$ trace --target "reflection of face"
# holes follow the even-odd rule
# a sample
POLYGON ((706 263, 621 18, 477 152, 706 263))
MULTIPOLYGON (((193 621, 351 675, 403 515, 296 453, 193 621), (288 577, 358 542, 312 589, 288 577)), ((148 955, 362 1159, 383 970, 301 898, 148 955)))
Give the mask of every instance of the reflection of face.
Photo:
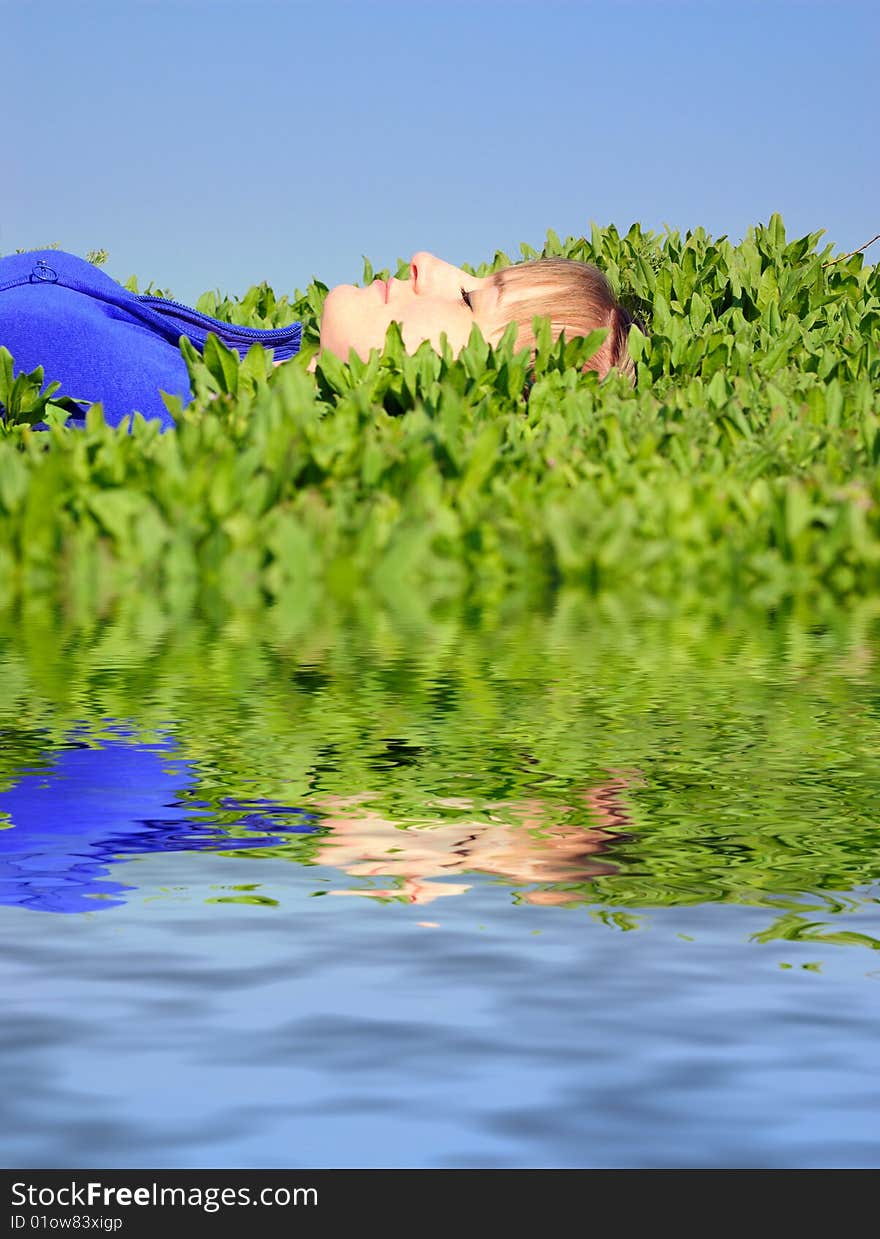
MULTIPOLYGON (((612 836, 602 829, 589 830, 579 827, 553 826, 548 820, 548 808, 538 800, 496 803, 515 824, 489 813, 487 820, 423 820, 409 827, 370 810, 366 803, 376 795, 367 793, 348 798, 328 797, 319 806, 334 813, 322 819, 329 832, 316 858, 357 877, 393 878, 397 885, 332 892, 373 897, 403 897, 412 903, 425 904, 441 896, 459 895, 471 888, 466 884, 448 882, 448 878, 480 872, 497 875, 523 884, 578 883, 602 873, 613 872, 614 866, 587 859, 589 854, 603 851, 612 836)), ((522 894, 527 902, 562 905, 576 897, 573 892, 543 889, 522 894)), ((470 807, 465 800, 437 800, 436 805, 462 809, 470 807)))
POLYGON ((337 286, 329 292, 325 301, 321 323, 321 347, 347 361, 351 348, 366 361, 372 348, 382 349, 389 323, 399 322, 406 351, 412 352, 425 340, 439 350, 441 334, 445 333, 452 351, 457 354, 466 344, 474 323, 487 335, 499 294, 492 277, 478 278, 425 252, 417 252, 410 262, 410 280, 376 281, 364 289, 349 285, 337 286))

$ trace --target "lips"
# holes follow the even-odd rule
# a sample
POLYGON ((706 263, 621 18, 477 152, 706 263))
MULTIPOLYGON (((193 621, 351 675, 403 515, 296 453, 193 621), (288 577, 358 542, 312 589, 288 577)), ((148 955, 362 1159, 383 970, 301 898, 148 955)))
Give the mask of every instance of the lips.
POLYGON ((375 288, 379 291, 383 299, 387 304, 390 299, 391 288, 394 282, 395 282, 393 277, 385 281, 378 280, 374 280, 370 287, 375 288))

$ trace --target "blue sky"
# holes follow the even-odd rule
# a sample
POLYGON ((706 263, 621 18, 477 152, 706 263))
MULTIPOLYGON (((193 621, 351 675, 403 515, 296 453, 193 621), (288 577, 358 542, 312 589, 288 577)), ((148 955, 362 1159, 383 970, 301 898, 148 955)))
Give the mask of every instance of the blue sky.
POLYGON ((639 0, 533 2, 486 0, 447 3, 250 0, 0 0, 3 142, 0 253, 55 241, 75 253, 106 247, 110 275, 152 280, 188 302, 208 287, 239 294, 261 279, 288 293, 316 275, 330 285, 360 279, 364 253, 379 267, 424 247, 453 262, 488 260, 497 247, 517 255, 520 240, 539 247, 549 226, 562 235, 583 233, 591 222, 706 229, 738 239, 750 224, 781 211, 791 236, 822 228, 840 249, 853 249, 880 230, 876 76, 880 55, 880 4, 847 2, 639 0))

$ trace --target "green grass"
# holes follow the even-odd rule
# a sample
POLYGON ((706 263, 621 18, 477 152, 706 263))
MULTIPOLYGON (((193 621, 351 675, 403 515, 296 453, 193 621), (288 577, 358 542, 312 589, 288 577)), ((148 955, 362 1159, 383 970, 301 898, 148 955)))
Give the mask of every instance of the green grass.
MULTIPOLYGON (((531 377, 527 355, 514 353, 510 333, 494 351, 476 333, 458 360, 424 347, 407 357, 392 326, 383 353, 348 365, 328 356, 309 374, 325 286, 280 300, 263 284, 236 302, 208 293, 198 308, 247 325, 276 326, 299 318, 304 324, 304 354, 276 370, 259 347, 242 362, 218 344, 202 358, 187 350, 195 400, 187 409, 175 403, 178 431, 162 435, 136 414, 130 433, 108 429, 95 406, 84 430, 67 430, 59 410, 48 434, 24 424, 47 414, 37 398, 41 376, 12 390, 11 369, 0 368, 0 401, 10 412, 0 438, 0 591, 10 596, 48 590, 69 597, 147 589, 177 610, 203 589, 237 605, 278 599, 304 589, 425 589, 451 596, 501 597, 512 588, 548 593, 563 584, 593 591, 629 589, 659 597, 741 598, 771 607, 786 597, 843 599, 870 594, 880 585, 880 274, 860 254, 835 261, 831 249, 816 250, 821 233, 788 242, 778 215, 735 246, 698 229, 684 237, 594 227, 590 238, 549 238, 541 253, 596 261, 646 327, 631 336, 638 386, 581 372, 590 348, 582 341, 541 340, 531 377)), ((500 253, 480 274, 508 262, 500 253)))

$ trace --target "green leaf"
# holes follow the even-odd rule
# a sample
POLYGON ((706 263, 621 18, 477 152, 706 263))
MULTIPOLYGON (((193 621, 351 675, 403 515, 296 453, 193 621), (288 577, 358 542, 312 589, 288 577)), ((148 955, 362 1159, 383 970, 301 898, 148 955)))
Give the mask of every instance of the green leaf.
POLYGON ((758 287, 756 300, 758 309, 763 311, 773 302, 778 301, 778 283, 775 268, 768 267, 761 275, 758 287))
POLYGON ((228 347, 213 333, 209 333, 206 339, 203 356, 206 367, 214 379, 220 392, 234 396, 238 393, 239 377, 239 354, 233 349, 228 347))

